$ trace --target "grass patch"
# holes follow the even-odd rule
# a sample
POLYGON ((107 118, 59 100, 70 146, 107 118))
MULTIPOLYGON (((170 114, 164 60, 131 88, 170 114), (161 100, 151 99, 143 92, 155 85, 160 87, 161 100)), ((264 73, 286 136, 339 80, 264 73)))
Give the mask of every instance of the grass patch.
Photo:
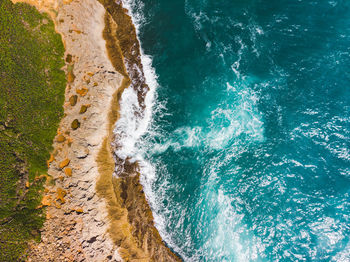
POLYGON ((44 210, 35 208, 40 204, 44 178, 35 179, 39 176, 47 172, 46 160, 49 159, 49 153, 52 149, 52 143, 60 119, 63 115, 64 92, 66 83, 64 71, 60 70, 64 64, 64 47, 60 35, 55 32, 53 23, 47 15, 39 13, 35 8, 26 4, 13 4, 8 0, 0 0, 0 148, 1 152, 0 157, 0 261, 24 261, 28 240, 32 239, 41 240, 39 231, 45 219, 44 210))

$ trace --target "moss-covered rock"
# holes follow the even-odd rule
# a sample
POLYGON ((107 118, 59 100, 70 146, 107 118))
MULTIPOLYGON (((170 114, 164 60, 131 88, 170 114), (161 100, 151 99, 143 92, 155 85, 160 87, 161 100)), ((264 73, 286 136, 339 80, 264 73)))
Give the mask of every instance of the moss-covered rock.
POLYGON ((66 58, 66 62, 69 63, 73 62, 72 61, 72 55, 71 54, 67 54, 66 58))
POLYGON ((71 128, 74 130, 78 129, 80 126, 80 121, 79 123, 78 119, 77 119, 73 120, 73 122, 71 124, 71 128))
POLYGON ((78 96, 77 95, 73 95, 69 98, 69 102, 71 106, 75 106, 77 102, 78 96))
POLYGON ((74 66, 75 65, 69 65, 67 68, 67 82, 70 83, 74 82, 75 78, 75 76, 73 72, 74 66))
POLYGON ((88 108, 88 105, 82 105, 80 109, 79 113, 82 114, 86 112, 88 108))

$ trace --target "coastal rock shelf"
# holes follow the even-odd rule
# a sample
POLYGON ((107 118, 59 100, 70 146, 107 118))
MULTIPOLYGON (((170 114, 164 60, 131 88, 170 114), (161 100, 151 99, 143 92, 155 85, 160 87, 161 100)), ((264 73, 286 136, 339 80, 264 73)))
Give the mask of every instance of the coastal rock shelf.
MULTIPOLYGON (((23 1, 34 5, 41 11, 48 12, 55 23, 57 32, 61 34, 65 47, 67 86, 65 95, 64 116, 60 123, 51 157, 48 161, 48 173, 53 179, 46 187, 41 206, 47 206, 46 221, 42 230, 42 238, 40 243, 30 243, 29 261, 178 261, 179 259, 165 246, 153 224, 153 218, 139 182, 139 174, 131 172, 118 179, 113 179, 115 164, 112 146, 114 139, 112 131, 118 116, 118 101, 124 89, 129 87, 130 83, 141 87, 139 97, 140 103, 148 90, 142 75, 137 75, 129 70, 136 62, 140 66, 139 46, 131 20, 126 14, 120 3, 111 6, 103 1, 90 0, 78 1, 36 1, 23 1), (129 55, 126 51, 131 45, 137 48, 136 56, 125 67, 123 59, 129 55), (114 33, 122 31, 131 36, 127 45, 119 46, 120 35, 114 33), (128 23, 117 24, 122 21, 128 23)), ((124 41, 129 35, 123 35, 124 41)))

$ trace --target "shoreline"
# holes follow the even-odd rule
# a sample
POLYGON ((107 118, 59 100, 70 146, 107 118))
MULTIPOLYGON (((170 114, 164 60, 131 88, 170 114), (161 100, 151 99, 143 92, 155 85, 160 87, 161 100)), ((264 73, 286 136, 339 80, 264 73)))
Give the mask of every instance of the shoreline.
POLYGON ((54 150, 48 163, 49 168, 48 173, 53 179, 47 184, 41 205, 46 207, 46 221, 42 230, 42 239, 40 243, 30 243, 29 261, 140 261, 181 261, 164 243, 154 225, 153 216, 140 183, 137 163, 130 163, 117 157, 111 145, 118 145, 118 138, 112 133, 119 116, 119 101, 125 88, 135 88, 141 109, 145 108, 144 100, 148 89, 142 70, 140 48, 135 29, 131 19, 122 6, 121 2, 88 0, 83 3, 68 0, 64 1, 54 0, 41 1, 27 0, 13 0, 13 2, 25 2, 35 6, 40 11, 48 12, 54 22, 56 31, 60 34, 65 47, 67 83, 65 95, 64 116, 60 122, 58 132, 53 144, 54 150), (116 177, 114 173, 116 164, 126 170, 116 177))
POLYGON ((137 95, 138 105, 141 110, 133 113, 143 115, 146 106, 145 98, 149 88, 146 83, 141 60, 141 51, 134 26, 130 17, 122 6, 121 2, 118 4, 113 1, 99 0, 106 8, 104 37, 109 57, 115 69, 124 76, 123 84, 115 95, 115 99, 119 103, 114 103, 109 115, 110 125, 110 133, 99 153, 97 160, 101 175, 97 183, 97 193, 106 200, 109 213, 110 225, 109 232, 113 240, 119 247, 119 252, 122 258, 126 260, 159 261, 181 261, 164 243, 154 225, 153 216, 140 183, 140 176, 138 164, 119 157, 114 150, 123 146, 120 141, 123 137, 122 133, 114 132, 115 124, 120 118, 120 104, 121 96, 126 88, 134 90, 137 95), (117 167, 106 163, 112 163, 113 158, 117 167), (104 167, 110 166, 109 171, 104 167))

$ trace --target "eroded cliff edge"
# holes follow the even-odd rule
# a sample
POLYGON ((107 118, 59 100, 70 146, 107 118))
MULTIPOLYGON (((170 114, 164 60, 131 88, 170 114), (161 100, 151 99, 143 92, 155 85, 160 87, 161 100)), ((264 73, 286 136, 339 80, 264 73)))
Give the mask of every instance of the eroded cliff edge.
POLYGON ((118 116, 119 107, 118 102, 122 93, 125 88, 134 88, 137 92, 140 105, 144 107, 143 100, 148 89, 142 71, 139 45, 131 19, 122 7, 121 2, 88 0, 63 1, 55 0, 40 1, 26 0, 25 2, 35 5, 39 10, 49 12, 55 23, 57 32, 61 34, 65 47, 66 64, 65 68, 68 83, 65 94, 64 117, 61 121, 54 143, 54 150, 48 162, 48 173, 54 179, 47 184, 42 205, 47 207, 47 219, 42 230, 42 239, 39 244, 31 243, 29 254, 29 261, 175 261, 179 260, 164 244, 154 226, 152 214, 140 185, 137 165, 122 161, 113 154, 112 142, 116 139, 113 135, 113 128, 118 116), (126 171, 114 177, 115 164, 124 165, 126 171))

